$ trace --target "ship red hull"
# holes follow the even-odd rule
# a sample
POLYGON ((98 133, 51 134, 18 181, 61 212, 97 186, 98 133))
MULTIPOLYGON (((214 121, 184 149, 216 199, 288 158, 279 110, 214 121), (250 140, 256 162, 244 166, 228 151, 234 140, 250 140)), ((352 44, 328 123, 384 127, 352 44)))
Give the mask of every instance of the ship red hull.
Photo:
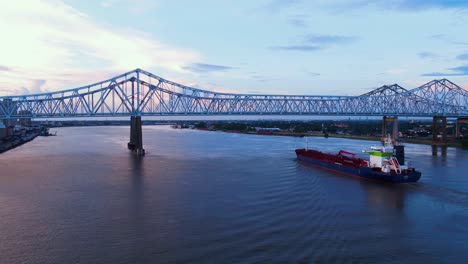
POLYGON ((297 160, 322 168, 354 176, 370 179, 386 181, 398 183, 417 182, 421 176, 421 172, 414 170, 416 169, 411 168, 403 170, 399 173, 393 171, 386 173, 381 171, 380 168, 374 168, 368 167, 366 161, 360 158, 352 157, 345 155, 324 153, 316 150, 296 149, 297 160))

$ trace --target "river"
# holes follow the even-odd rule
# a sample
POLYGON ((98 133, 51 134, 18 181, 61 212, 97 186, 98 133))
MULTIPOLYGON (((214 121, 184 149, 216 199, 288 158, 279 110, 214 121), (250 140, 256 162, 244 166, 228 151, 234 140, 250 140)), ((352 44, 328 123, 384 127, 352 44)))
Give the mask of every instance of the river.
MULTIPOLYGON (((146 156, 137 158, 127 150, 129 127, 79 127, 50 129, 58 132, 56 137, 41 137, 0 155, 0 263, 312 263, 349 262, 363 263, 460 263, 468 258, 468 151, 451 148, 433 154, 432 146, 406 144, 406 159, 424 174, 418 183, 398 185, 362 180, 310 167, 296 161, 294 149, 306 146, 303 138, 252 135, 177 129, 166 126, 143 126, 143 138, 146 156)), ((358 152, 377 142, 332 138, 309 138, 309 147, 335 152, 341 149, 358 152)))

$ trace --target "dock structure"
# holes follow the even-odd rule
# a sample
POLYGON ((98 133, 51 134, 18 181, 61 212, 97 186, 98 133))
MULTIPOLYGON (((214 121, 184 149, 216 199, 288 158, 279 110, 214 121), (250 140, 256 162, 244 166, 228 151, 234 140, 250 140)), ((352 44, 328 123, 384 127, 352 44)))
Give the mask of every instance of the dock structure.
POLYGON ((457 118, 456 125, 456 137, 457 139, 463 137, 461 136, 465 136, 461 134, 461 128, 462 124, 468 124, 468 118, 457 118))

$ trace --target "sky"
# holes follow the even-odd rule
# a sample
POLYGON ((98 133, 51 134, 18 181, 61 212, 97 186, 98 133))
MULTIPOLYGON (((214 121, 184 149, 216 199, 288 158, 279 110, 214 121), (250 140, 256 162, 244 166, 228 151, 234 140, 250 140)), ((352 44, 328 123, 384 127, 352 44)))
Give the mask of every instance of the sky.
POLYGON ((227 0, 172 1, 168 0, 101 0, 91 1, 69 0, 1 0, 0 19, 0 96, 49 92, 77 87, 97 82, 137 68, 143 69, 161 77, 186 85, 213 91, 239 93, 324 95, 359 95, 386 84, 398 83, 409 90, 435 79, 447 78, 468 91, 468 1, 445 0, 265 0, 261 1, 227 0))

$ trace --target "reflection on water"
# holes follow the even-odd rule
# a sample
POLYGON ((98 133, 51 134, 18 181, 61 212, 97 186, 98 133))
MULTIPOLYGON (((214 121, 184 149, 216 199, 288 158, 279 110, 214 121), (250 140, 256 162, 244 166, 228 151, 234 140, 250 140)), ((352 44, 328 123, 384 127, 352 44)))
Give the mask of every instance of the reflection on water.
POLYGON ((403 212, 405 205, 405 197, 408 190, 403 186, 401 184, 385 183, 369 181, 360 181, 361 187, 365 190, 368 200, 369 206, 384 207, 391 210, 393 208, 403 212))
POLYGON ((447 155, 447 148, 449 147, 445 146, 441 146, 434 145, 430 146, 432 147, 432 155, 434 156, 438 156, 438 153, 440 149, 440 156, 442 157, 446 157, 447 155))
MULTIPOLYGON (((402 185, 382 183, 358 179, 304 165, 296 161, 293 149, 305 146, 304 138, 275 137, 189 130, 175 130, 165 126, 148 126, 143 129, 147 156, 139 158, 126 151, 128 127, 58 128, 58 137, 40 138, 0 156, 0 226, 4 227, 0 239, 1 263, 247 263, 384 262, 397 263, 434 262, 456 263, 468 257, 465 247, 468 242, 468 202, 467 150, 416 145, 406 145, 406 160, 424 173, 419 183, 402 185)), ((377 142, 327 138, 309 138, 309 147, 332 152, 343 149, 358 153, 377 142)))

